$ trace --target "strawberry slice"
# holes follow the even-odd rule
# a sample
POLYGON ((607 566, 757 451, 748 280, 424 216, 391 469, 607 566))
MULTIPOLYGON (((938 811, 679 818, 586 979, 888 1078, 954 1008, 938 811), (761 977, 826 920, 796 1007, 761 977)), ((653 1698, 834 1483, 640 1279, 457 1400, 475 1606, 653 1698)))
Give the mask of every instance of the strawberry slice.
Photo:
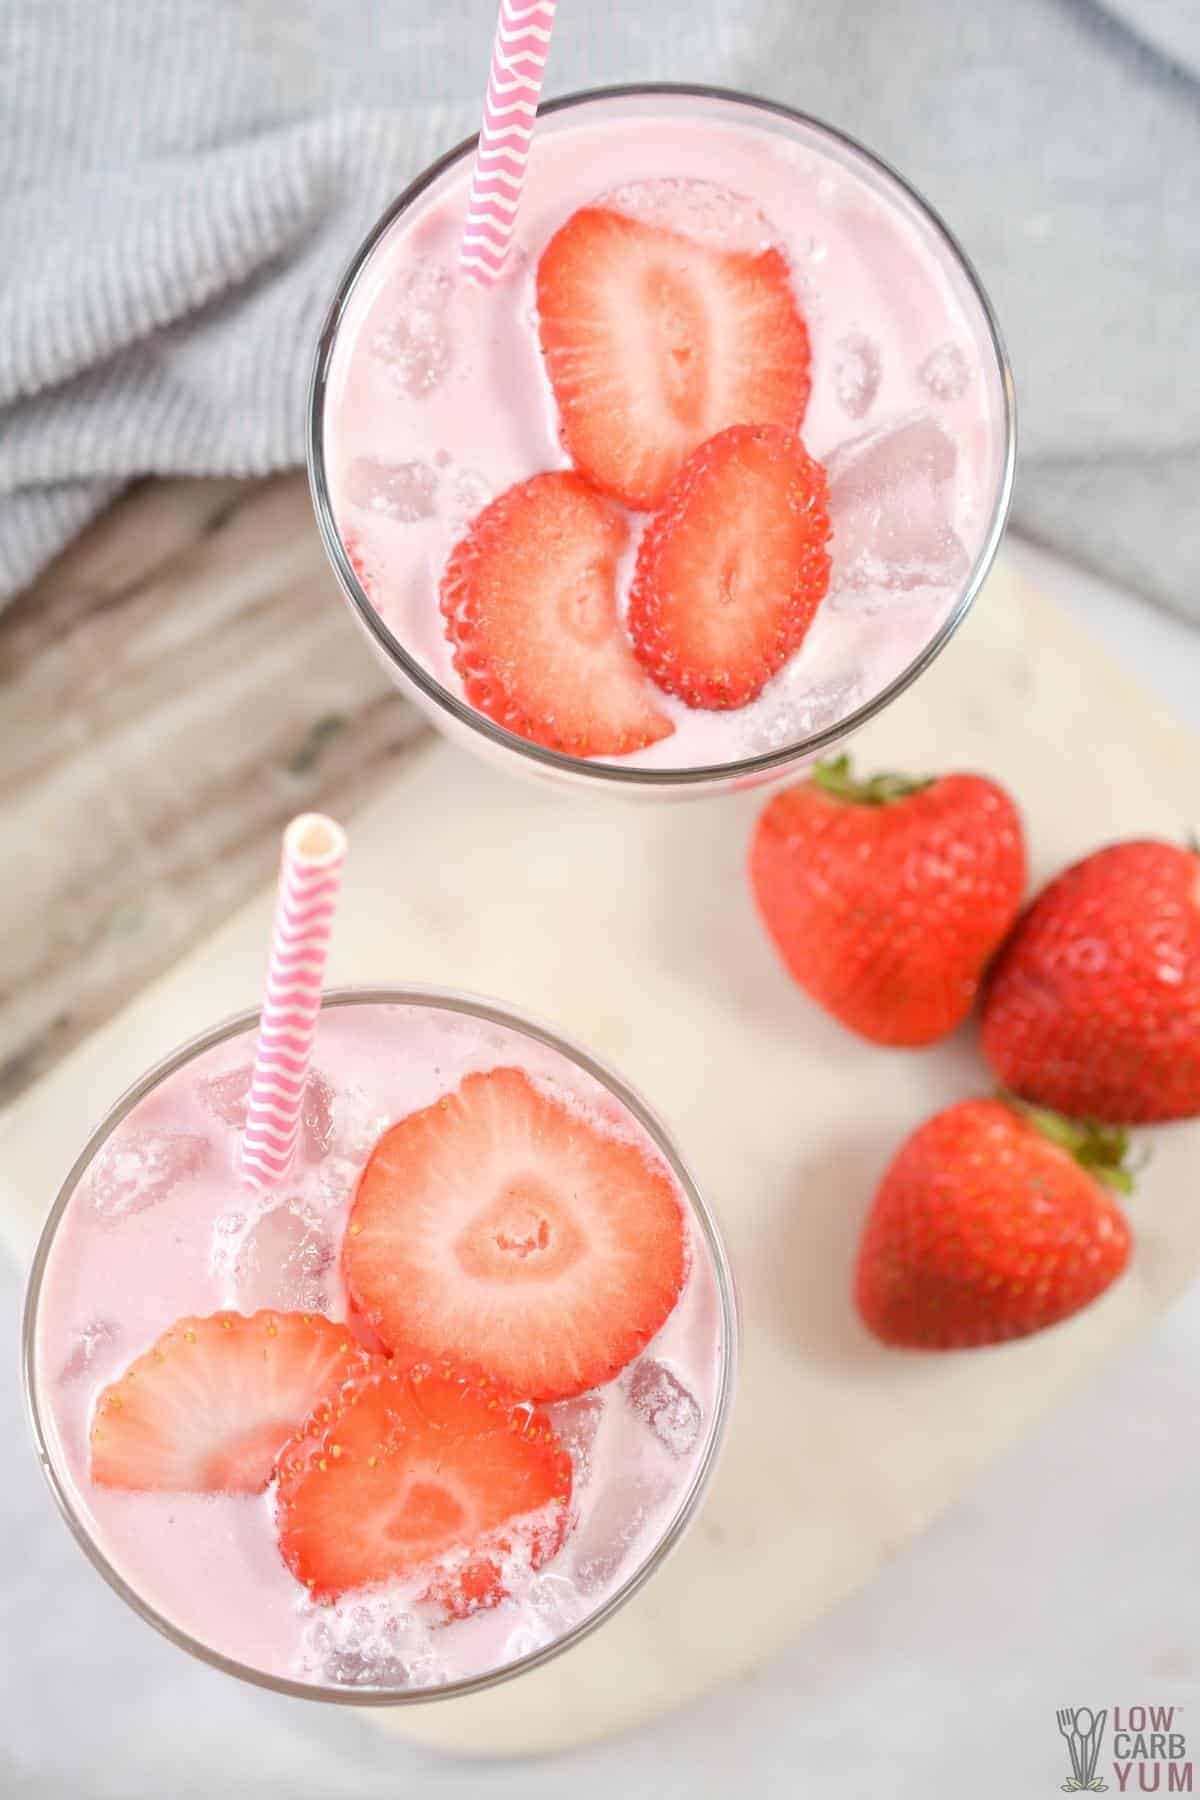
POLYGON ((657 684, 695 708, 722 709, 745 706, 799 648, 830 582, 828 495, 825 472, 792 434, 773 426, 737 426, 723 432, 701 447, 686 463, 642 538, 627 619, 636 655, 657 684))
POLYGON ((596 486, 636 509, 654 509, 688 456, 713 434, 735 424, 774 424, 795 432, 802 422, 810 390, 810 350, 807 329, 797 309, 786 260, 777 247, 758 253, 724 250, 598 204, 577 211, 550 241, 538 265, 537 286, 540 340, 560 415, 563 440, 573 462, 596 486))
POLYGON ((485 715, 519 735, 555 750, 583 757, 626 754, 671 734, 673 724, 659 711, 622 634, 616 608, 616 564, 628 538, 624 517, 577 475, 563 471, 542 474, 509 489, 481 513, 451 555, 441 582, 441 607, 467 699, 485 715))
POLYGON ((91 1476, 100 1485, 144 1490, 261 1493, 272 1477, 279 1451, 306 1417, 370 1361, 346 1328, 321 1316, 263 1310, 249 1317, 231 1312, 181 1319, 97 1397, 91 1432, 91 1476))
POLYGON ((429 1573, 428 1597, 450 1618, 496 1604, 505 1594, 501 1567, 516 1554, 536 1569, 557 1551, 567 1530, 572 1465, 545 1414, 518 1403, 483 1375, 462 1373, 441 1359, 405 1368, 385 1364, 345 1385, 329 1413, 323 1410, 282 1453, 276 1518, 281 1550, 288 1567, 317 1600, 331 1600, 350 1588, 429 1573))
POLYGON ((667 1171, 640 1146, 604 1132, 539 1088, 516 1067, 468 1075, 456 1091, 396 1124, 380 1138, 363 1172, 344 1240, 343 1271, 354 1300, 389 1347, 480 1367, 521 1395, 546 1401, 578 1394, 612 1378, 659 1330, 676 1302, 686 1274, 687 1249, 682 1205, 667 1171))
POLYGON ((372 556, 358 532, 346 531, 342 533, 342 543, 348 560, 364 592, 373 604, 378 601, 378 576, 372 556))

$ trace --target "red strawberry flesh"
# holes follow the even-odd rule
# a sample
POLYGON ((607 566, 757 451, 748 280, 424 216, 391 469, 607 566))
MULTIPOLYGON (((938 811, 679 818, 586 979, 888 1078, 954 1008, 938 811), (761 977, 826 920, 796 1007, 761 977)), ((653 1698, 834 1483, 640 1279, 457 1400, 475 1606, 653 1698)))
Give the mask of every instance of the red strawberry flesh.
POLYGON ((629 532, 622 513, 572 472, 549 472, 510 488, 477 517, 449 559, 441 584, 441 610, 468 701, 488 717, 518 735, 558 752, 584 757, 628 754, 671 734, 673 728, 633 658, 621 628, 616 605, 617 565, 629 532))
POLYGON ((302 1429, 281 1456, 277 1519, 281 1551, 289 1568, 317 1600, 329 1600, 354 1587, 419 1576, 429 1597, 447 1617, 459 1617, 504 1598, 503 1564, 516 1554, 536 1569, 558 1550, 567 1527, 572 1476, 570 1460, 544 1414, 517 1402, 486 1377, 441 1362, 399 1368, 385 1363, 348 1383, 331 1405, 302 1429))
POLYGON ((829 584, 827 493, 824 472, 792 434, 774 426, 736 426, 705 442, 685 464, 641 539, 627 623, 638 659, 657 684, 697 708, 722 709, 746 706, 801 646, 829 584))
POLYGON ((712 435, 734 424, 774 424, 795 432, 802 422, 810 390, 808 333, 796 305, 786 260, 776 247, 757 253, 723 250, 599 204, 577 211, 552 238, 538 265, 537 288, 540 338, 568 452, 575 464, 597 487, 636 509, 656 508, 687 457, 712 435))
POLYGON ((668 1172, 642 1146, 601 1129, 513 1067, 467 1076, 456 1091, 394 1125, 378 1142, 365 1168, 350 1216, 343 1252, 344 1276, 354 1302, 391 1349, 483 1368, 516 1393, 541 1400, 569 1397, 611 1379, 660 1329, 678 1298, 686 1273, 685 1223, 680 1200, 668 1172))
POLYGON ((368 1361, 348 1329, 321 1316, 264 1310, 249 1317, 231 1312, 181 1319, 97 1397, 91 1432, 91 1476, 101 1485, 148 1490, 260 1493, 271 1479, 279 1450, 306 1417, 368 1361))

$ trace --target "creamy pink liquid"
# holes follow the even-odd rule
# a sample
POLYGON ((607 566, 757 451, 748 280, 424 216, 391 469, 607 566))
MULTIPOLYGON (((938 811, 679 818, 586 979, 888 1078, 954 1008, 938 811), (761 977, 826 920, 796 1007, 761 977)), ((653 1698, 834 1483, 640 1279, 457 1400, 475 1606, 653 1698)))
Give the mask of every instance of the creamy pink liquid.
MULTIPOLYGON (((598 200, 732 249, 783 248, 811 338, 813 388, 801 435, 830 473, 834 563, 832 587, 800 651, 749 707, 707 712, 655 693, 674 734, 621 760, 645 766, 687 768, 726 763, 787 746, 850 715, 902 672, 933 638, 965 588, 994 523, 1004 464, 1004 399, 984 311, 960 268, 912 202, 861 158, 808 129, 731 123, 722 104, 689 100, 660 118, 627 118, 618 103, 597 103, 549 122, 535 142, 508 268, 499 286, 483 291, 459 279, 456 264, 470 170, 465 162, 432 186, 381 239, 351 294, 332 357, 325 412, 325 452, 338 530, 370 574, 371 599, 401 644, 445 689, 462 697, 438 607, 437 588, 448 553, 486 502, 539 471, 569 466, 537 340, 536 263, 551 235, 577 208, 598 200)), ((634 514, 619 603, 622 613, 645 515, 634 514)))
POLYGON ((272 1306, 347 1315, 338 1257, 347 1211, 367 1152, 385 1126, 439 1098, 472 1071, 514 1064, 605 1131, 646 1142, 642 1128, 606 1088, 558 1052, 509 1028, 437 1007, 367 1004, 326 1009, 320 1022, 305 1139, 293 1175, 279 1193, 260 1197, 242 1184, 237 1171, 238 1118, 253 1041, 241 1034, 194 1059, 145 1097, 116 1129, 74 1194, 57 1232, 41 1291, 36 1338, 36 1383, 52 1461, 88 1533, 141 1600, 203 1645, 258 1671, 299 1680, 362 1687, 431 1687, 500 1667, 553 1641, 602 1605, 649 1557, 688 1496, 712 1436, 726 1357, 714 1259, 693 1220, 690 1271, 677 1307, 643 1357, 607 1388, 549 1409, 575 1464, 574 1526, 557 1556, 533 1574, 516 1554, 508 1573, 508 1601, 450 1626, 431 1622, 419 1601, 422 1581, 351 1592, 334 1606, 315 1605, 283 1564, 273 1525, 274 1489, 259 1497, 122 1492, 90 1483, 87 1438, 96 1394, 180 1316, 272 1306))

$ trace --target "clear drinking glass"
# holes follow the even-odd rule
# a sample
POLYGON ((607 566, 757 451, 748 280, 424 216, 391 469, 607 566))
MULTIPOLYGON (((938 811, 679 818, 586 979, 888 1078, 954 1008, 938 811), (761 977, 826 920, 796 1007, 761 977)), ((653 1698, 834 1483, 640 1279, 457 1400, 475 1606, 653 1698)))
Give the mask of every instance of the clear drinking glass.
MULTIPOLYGON (((510 1601, 511 1659, 466 1674, 425 1669, 418 1685, 397 1685, 395 1674, 373 1681, 370 1666, 331 1678, 240 1657, 171 1614, 207 1607, 220 1620, 220 1600, 203 1597, 232 1579, 236 1597, 240 1566, 201 1553, 189 1534, 213 1499, 256 1505, 252 1496, 122 1494, 100 1523, 85 1468, 88 1394, 158 1337, 153 1256, 138 1250, 142 1212, 115 1213, 99 1254, 118 1257, 125 1231, 128 1283, 149 1296, 143 1340, 99 1349, 111 1362, 99 1375, 85 1367, 97 1346, 83 1333, 64 1364, 63 1287, 55 1257, 79 1249, 62 1235, 72 1208, 98 1204, 95 1171, 123 1180, 120 1159, 146 1117, 161 1132, 179 1123, 171 1083, 184 1074, 191 1106, 203 1083, 217 1082, 213 1104, 225 1108, 232 1074, 251 1060, 258 1013, 245 1012, 192 1039, 150 1070, 120 1098, 84 1146, 50 1210, 31 1268, 23 1324, 23 1370, 28 1408, 41 1465, 62 1515, 89 1559, 128 1605, 178 1647, 241 1679, 301 1698, 360 1705, 393 1706, 472 1693, 541 1665, 595 1630, 639 1589, 678 1541, 700 1505, 724 1437, 736 1373, 738 1329, 734 1281, 719 1229, 670 1136, 642 1099, 608 1067, 559 1034, 491 1001, 438 990, 360 987, 331 991, 324 998, 314 1057, 319 1070, 325 1041, 327 1061, 342 1031, 371 1030, 381 1008, 398 1027, 434 1027, 452 1059, 456 1037, 494 1046, 497 1063, 527 1053, 532 1067, 562 1063, 587 1093, 633 1122, 674 1176, 688 1220, 692 1262, 680 1299, 663 1333, 688 1309, 675 1343, 677 1362, 689 1345, 708 1358, 708 1407, 683 1421, 693 1435, 674 1490, 665 1490, 626 1546, 624 1513, 607 1539, 606 1496, 620 1493, 625 1470, 599 1467, 603 1442, 628 1444, 631 1418, 642 1432, 646 1423, 615 1383, 603 1391, 620 1410, 620 1439, 599 1439, 590 1483, 585 1478, 577 1531, 592 1530, 598 1557, 623 1555, 597 1599, 544 1616, 510 1601), (154 1499, 171 1501, 170 1533, 137 1510, 154 1499), (181 1583, 171 1604, 146 1589, 164 1585, 164 1574, 181 1583), (157 1556, 152 1580, 140 1578, 157 1556)), ((369 1129, 347 1162, 333 1165, 333 1181, 353 1184, 371 1134, 369 1129)), ((297 1582, 290 1604, 318 1626, 325 1609, 311 1606, 297 1582)), ((181 1294, 188 1290, 187 1258, 196 1256, 196 1244, 179 1243, 181 1294)), ((247 1525, 221 1524, 213 1543, 237 1542, 247 1525)), ((250 1197, 229 1178, 229 1205, 251 1207, 250 1197)), ((211 1310, 206 1306, 178 1305, 172 1294, 172 1317, 211 1310)), ((468 1628, 502 1617, 498 1609, 465 1622, 468 1628)), ((537 1578, 554 1577, 563 1548, 537 1578)), ((306 1179, 323 1182, 325 1163, 317 1163, 306 1179)), ((107 1297, 120 1280, 110 1274, 107 1297)))
MULTIPOLYGON (((576 94, 541 106, 535 143, 547 153, 577 125, 601 122, 615 132, 636 133, 639 121, 673 119, 749 127, 792 145, 797 155, 813 154, 859 180, 916 233, 967 322, 973 378, 987 387, 987 498, 974 521, 960 572, 927 619, 914 621, 900 611, 863 629, 892 638, 874 643, 870 689, 845 701, 844 714, 816 719, 787 740, 729 760, 681 766, 580 758, 553 751, 515 735, 472 708, 455 686, 389 624, 371 602, 348 555, 335 516, 329 477, 326 415, 336 370, 340 332, 357 293, 370 293, 375 253, 393 230, 416 225, 468 172, 476 140, 461 143, 421 174, 390 207, 357 251, 338 288, 321 334, 311 383, 308 428, 308 467, 317 520, 330 560, 351 611, 396 683, 450 736, 515 771, 633 795, 666 796, 725 791, 775 780, 819 756, 882 710, 929 666, 964 618, 991 567, 1009 511, 1015 463, 1015 405, 1011 372, 994 314, 977 274, 950 231, 924 199, 881 159, 834 128, 776 103, 729 91, 692 86, 647 84, 576 94)), ((584 180, 578 204, 590 197, 584 180)))

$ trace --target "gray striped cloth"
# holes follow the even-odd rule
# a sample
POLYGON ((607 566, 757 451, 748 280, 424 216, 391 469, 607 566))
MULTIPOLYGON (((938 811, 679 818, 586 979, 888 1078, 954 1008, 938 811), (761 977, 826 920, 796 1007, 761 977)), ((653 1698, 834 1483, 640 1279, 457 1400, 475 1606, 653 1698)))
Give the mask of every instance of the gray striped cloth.
MULTIPOLYGON (((3 0, 0 36, 0 598, 18 590, 125 485, 142 474, 261 474, 303 460, 305 386, 316 329, 343 263, 384 204, 422 165, 477 124, 495 0, 3 0)), ((1200 6, 1185 0, 982 0, 963 8, 931 0, 561 0, 546 93, 634 79, 696 80, 754 90, 831 119, 897 163, 951 221, 980 268, 1004 323, 1019 381, 1023 444, 1017 527, 1157 600, 1200 618, 1200 209, 1200 6)))

